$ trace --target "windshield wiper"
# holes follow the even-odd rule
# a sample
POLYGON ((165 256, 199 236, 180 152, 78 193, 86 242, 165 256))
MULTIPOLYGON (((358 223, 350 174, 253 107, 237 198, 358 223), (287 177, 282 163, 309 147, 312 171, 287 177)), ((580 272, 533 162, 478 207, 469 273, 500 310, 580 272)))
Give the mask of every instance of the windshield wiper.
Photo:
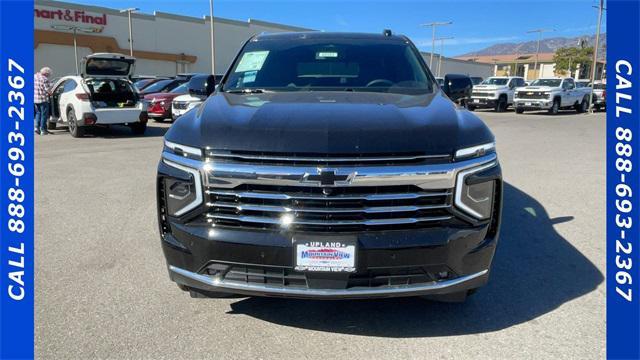
POLYGON ((273 92, 265 89, 255 88, 244 88, 242 89, 233 89, 225 91, 225 92, 229 93, 240 94, 249 94, 262 93, 273 92))

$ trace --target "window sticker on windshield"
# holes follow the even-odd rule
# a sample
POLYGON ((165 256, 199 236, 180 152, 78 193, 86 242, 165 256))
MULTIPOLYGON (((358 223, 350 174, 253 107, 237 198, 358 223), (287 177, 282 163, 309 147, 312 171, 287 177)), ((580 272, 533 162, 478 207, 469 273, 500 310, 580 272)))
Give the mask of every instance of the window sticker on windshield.
POLYGON ((236 68, 235 72, 257 71, 261 69, 270 51, 254 51, 244 53, 239 63, 236 68))
POLYGON ((257 71, 249 71, 245 72, 242 80, 243 84, 255 82, 257 71))
POLYGON ((327 51, 323 51, 321 52, 317 52, 316 55, 316 59, 321 59, 332 58, 336 58, 338 57, 338 53, 336 52, 327 51))

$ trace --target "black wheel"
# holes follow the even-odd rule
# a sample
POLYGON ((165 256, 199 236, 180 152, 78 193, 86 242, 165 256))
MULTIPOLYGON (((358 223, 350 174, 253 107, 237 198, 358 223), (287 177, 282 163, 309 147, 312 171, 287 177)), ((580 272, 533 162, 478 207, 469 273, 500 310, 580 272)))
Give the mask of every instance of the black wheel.
POLYGON ((69 131, 72 137, 77 137, 75 138, 83 137, 85 133, 85 129, 77 124, 77 120, 75 114, 75 113, 71 108, 67 113, 67 119, 68 123, 69 131))
POLYGON ((56 130, 57 127, 57 123, 55 122, 47 121, 47 129, 50 130, 56 130))
POLYGON ((523 114, 524 112, 524 108, 520 107, 516 107, 515 112, 518 114, 523 114))
POLYGON ((467 108, 469 111, 475 111, 476 107, 473 105, 468 105, 467 108))
POLYGON ((594 107, 595 111, 600 111, 601 109, 601 105, 596 104, 595 106, 594 104, 594 107))
POLYGON ((507 102, 506 98, 502 97, 500 97, 496 104, 495 109, 496 112, 503 112, 506 110, 507 106, 507 102))
POLYGON ((130 125, 133 134, 138 135, 142 135, 145 133, 147 126, 147 124, 145 123, 135 123, 130 125))
POLYGON ((554 99, 553 105, 552 106, 548 111, 548 113, 552 115, 556 115, 558 113, 560 105, 560 103, 559 99, 554 99))
POLYGON ((577 113, 584 113, 588 111, 588 100, 584 99, 579 103, 575 105, 575 109, 577 113))

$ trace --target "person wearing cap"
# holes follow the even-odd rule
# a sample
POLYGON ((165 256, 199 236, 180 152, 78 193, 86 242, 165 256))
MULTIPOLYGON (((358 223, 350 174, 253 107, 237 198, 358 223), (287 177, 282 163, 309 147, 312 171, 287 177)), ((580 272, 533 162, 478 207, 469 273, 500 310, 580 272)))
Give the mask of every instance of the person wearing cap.
POLYGON ((47 123, 49 115, 49 97, 51 90, 51 83, 49 80, 52 70, 48 67, 44 67, 34 75, 34 93, 35 115, 35 132, 42 135, 46 135, 50 132, 47 131, 47 123))

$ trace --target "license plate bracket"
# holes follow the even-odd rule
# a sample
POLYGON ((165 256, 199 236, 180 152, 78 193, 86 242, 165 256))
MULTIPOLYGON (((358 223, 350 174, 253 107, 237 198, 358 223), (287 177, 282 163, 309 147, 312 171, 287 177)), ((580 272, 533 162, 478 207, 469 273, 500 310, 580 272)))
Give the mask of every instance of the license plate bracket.
POLYGON ((311 272, 340 273, 350 273, 356 271, 357 241, 356 236, 308 236, 303 235, 292 238, 293 250, 293 263, 296 271, 311 272))

